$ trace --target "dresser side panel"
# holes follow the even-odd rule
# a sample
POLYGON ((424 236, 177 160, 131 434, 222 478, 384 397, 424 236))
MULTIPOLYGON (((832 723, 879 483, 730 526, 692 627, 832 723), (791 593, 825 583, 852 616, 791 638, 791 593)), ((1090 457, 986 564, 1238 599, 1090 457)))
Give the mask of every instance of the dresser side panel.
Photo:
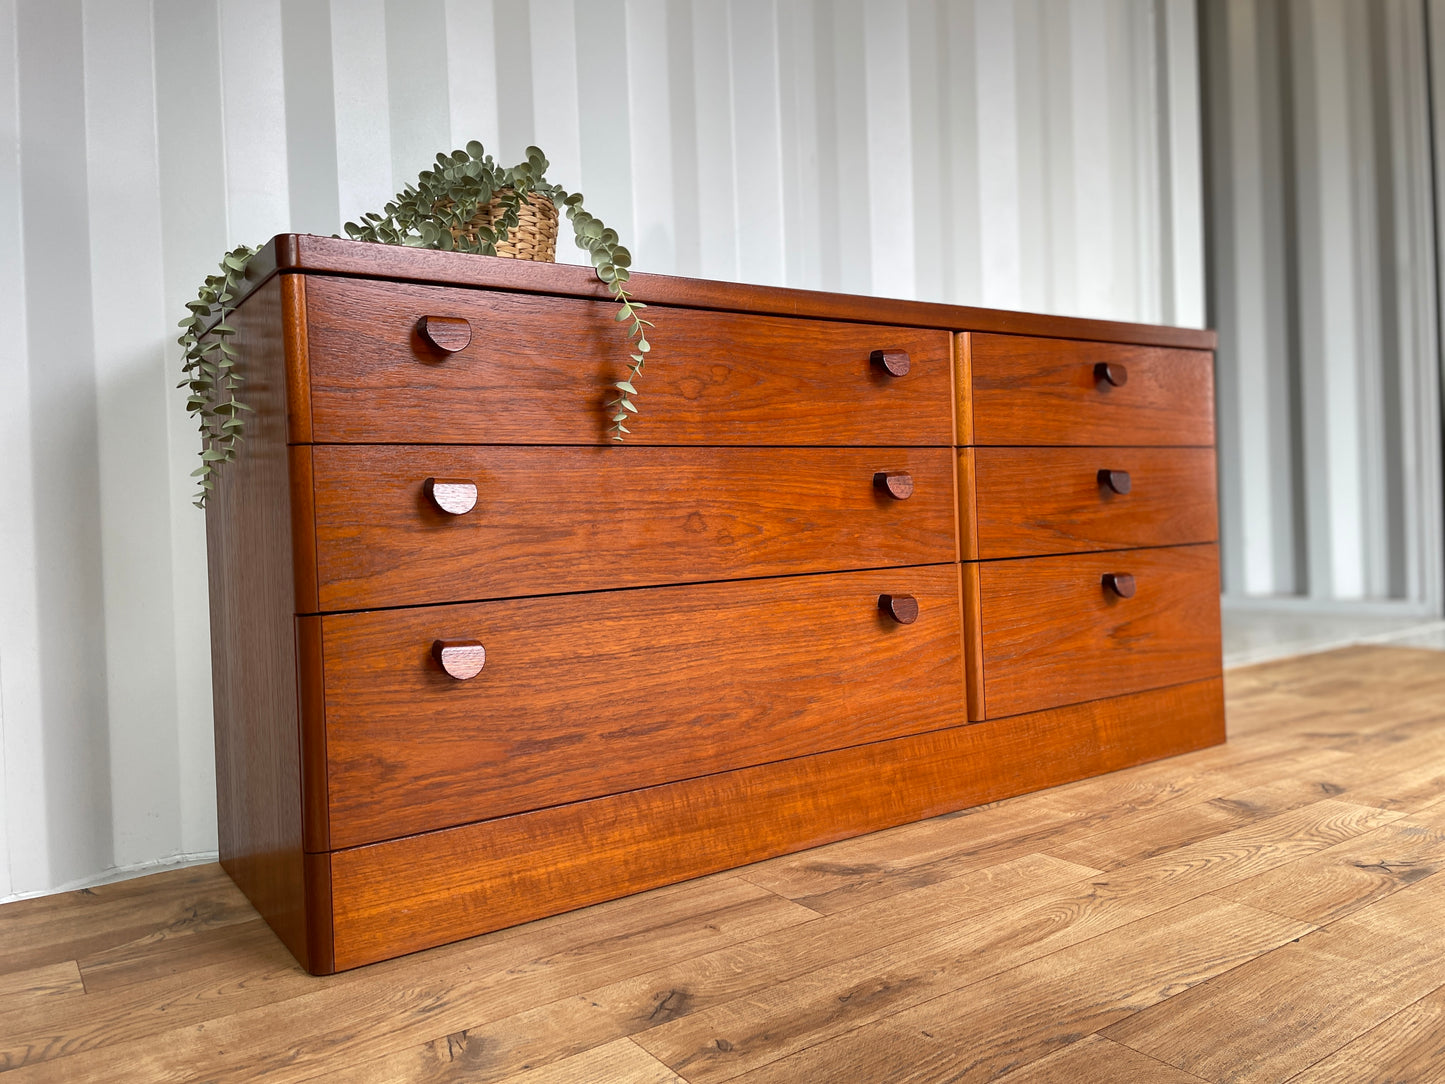
POLYGON ((287 435, 286 332, 280 278, 254 292, 231 318, 245 382, 240 395, 255 412, 246 415, 245 441, 235 462, 222 465, 206 512, 211 625, 219 842, 222 865, 299 961, 308 961, 305 903, 294 616, 295 605, 287 435))

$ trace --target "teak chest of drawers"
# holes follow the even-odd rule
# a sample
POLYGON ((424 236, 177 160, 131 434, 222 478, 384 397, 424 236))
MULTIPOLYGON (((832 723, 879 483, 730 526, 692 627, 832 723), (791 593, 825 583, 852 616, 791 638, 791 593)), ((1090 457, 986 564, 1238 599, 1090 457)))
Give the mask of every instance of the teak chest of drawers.
POLYGON ((609 302, 588 270, 283 234, 252 261, 246 296, 232 320, 255 413, 242 456, 222 476, 207 513, 222 864, 310 971, 330 973, 678 880, 1223 741, 1210 333, 641 276, 631 283, 657 325, 634 437, 621 447, 606 441, 602 401, 624 358, 609 302))

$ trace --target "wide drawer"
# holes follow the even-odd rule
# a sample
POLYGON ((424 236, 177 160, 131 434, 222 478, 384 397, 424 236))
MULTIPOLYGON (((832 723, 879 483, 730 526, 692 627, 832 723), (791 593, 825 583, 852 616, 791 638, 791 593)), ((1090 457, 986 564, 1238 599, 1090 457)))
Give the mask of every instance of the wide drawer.
POLYGON ((978 564, 983 676, 987 718, 992 718, 1217 676, 1221 671, 1218 557, 1216 545, 1206 545, 988 562, 978 564), (1122 597, 1105 584, 1105 576, 1132 576, 1133 597, 1122 597))
POLYGON ((975 556, 990 559, 1145 546, 1166 546, 1217 540, 1215 456, 1210 448, 1112 448, 976 448, 963 452, 965 471, 971 468, 974 485, 975 556))
MULTIPOLYGON (((306 299, 312 438, 317 442, 580 444, 607 442, 609 384, 626 376, 628 354, 611 303, 500 292, 316 276, 307 278, 306 299), (426 316, 460 318, 470 325, 470 343, 448 355, 426 345, 417 326, 426 316)), ((639 386, 639 414, 629 441, 636 444, 807 445, 952 445, 951 336, 947 332, 839 322, 739 315, 659 306, 646 309, 653 348, 639 386), (871 359, 875 351, 907 353, 907 373, 895 375, 871 359)))
POLYGON ((1214 441, 1212 358, 1209 352, 1042 338, 975 334, 969 336, 974 442, 979 445, 1211 445, 1214 441))
POLYGON ((330 846, 341 847, 952 725, 963 720, 958 565, 947 565, 334 615, 302 620, 320 621, 330 846), (485 666, 471 679, 452 678, 432 655, 435 641, 476 640, 485 647, 485 666), (880 595, 912 595, 917 619, 905 625, 883 610, 880 595))
POLYGON ((945 562, 956 560, 953 453, 948 449, 807 449, 329 445, 297 450, 312 457, 320 609, 332 610, 511 597, 624 587, 945 562))

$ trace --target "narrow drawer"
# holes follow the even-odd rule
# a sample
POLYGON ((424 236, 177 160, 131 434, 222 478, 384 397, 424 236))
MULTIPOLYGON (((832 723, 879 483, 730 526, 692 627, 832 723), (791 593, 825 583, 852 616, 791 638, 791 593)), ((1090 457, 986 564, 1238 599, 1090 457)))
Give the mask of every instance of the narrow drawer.
POLYGON ((975 491, 976 557, 990 559, 1145 546, 1164 546, 1217 541, 1215 455, 1209 448, 1112 448, 977 448, 964 451, 965 475, 971 465, 975 491))
POLYGON ((974 334, 969 337, 974 442, 979 445, 1211 445, 1214 441, 1212 356, 1209 352, 1027 337, 974 334))
POLYGON ((945 565, 323 616, 321 620, 330 846, 338 848, 936 728, 963 721, 958 565, 945 565), (478 641, 485 648, 485 666, 468 680, 451 677, 432 654, 435 641, 478 641), (916 619, 902 624, 879 605, 885 593, 907 617, 900 594, 916 600, 916 619))
POLYGON ((409 446, 328 445, 309 448, 313 466, 320 608, 328 611, 955 561, 953 454, 949 449, 794 449, 601 447, 409 446))
POLYGON ((978 564, 984 691, 987 717, 993 718, 1217 676, 1221 671, 1218 558, 1217 546, 1209 545, 987 562, 978 564), (1121 597, 1103 583, 1105 576, 1133 576, 1133 597, 1121 597))
MULTIPOLYGON (((612 303, 319 276, 307 278, 306 301, 312 431, 315 442, 573 444, 606 442, 608 385, 627 374, 627 354, 612 303), (426 344, 417 325, 424 316, 465 319, 469 329, 468 343, 448 355, 426 344)), ((639 386, 640 415, 631 426, 634 444, 785 445, 952 445, 950 333, 873 325, 731 314, 659 306, 646 309, 653 348, 639 386), (908 354, 907 372, 895 376, 871 359, 874 351, 908 354)))

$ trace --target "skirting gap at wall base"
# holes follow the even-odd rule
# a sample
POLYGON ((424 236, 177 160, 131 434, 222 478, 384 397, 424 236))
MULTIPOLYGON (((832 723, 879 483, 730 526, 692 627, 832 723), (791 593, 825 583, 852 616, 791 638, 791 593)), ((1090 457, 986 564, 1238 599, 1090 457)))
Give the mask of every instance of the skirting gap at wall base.
POLYGON ((11 894, 0 898, 0 905, 10 902, 90 888, 160 872, 218 861, 218 851, 206 851, 170 856, 162 859, 123 866, 111 867, 99 874, 69 882, 51 889, 11 894))

